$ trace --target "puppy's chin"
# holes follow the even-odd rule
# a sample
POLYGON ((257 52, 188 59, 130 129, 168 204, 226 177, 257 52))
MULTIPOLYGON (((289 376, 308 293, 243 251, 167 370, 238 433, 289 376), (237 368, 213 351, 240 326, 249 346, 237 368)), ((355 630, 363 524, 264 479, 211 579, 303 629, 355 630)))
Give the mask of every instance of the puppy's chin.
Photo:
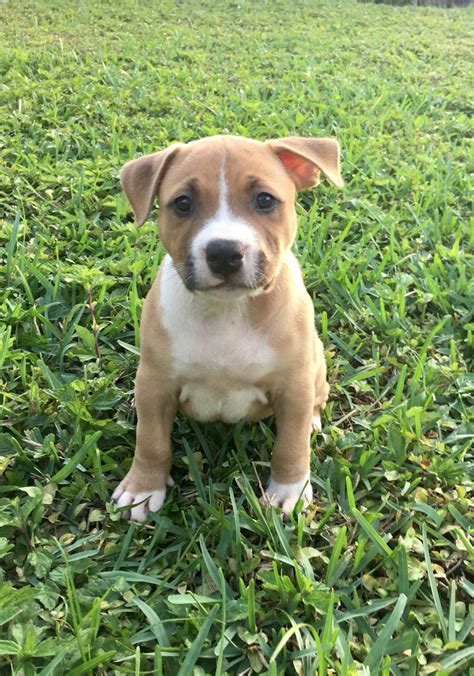
POLYGON ((196 292, 199 296, 222 302, 239 301, 249 297, 257 295, 262 292, 262 288, 251 288, 226 285, 216 287, 212 287, 205 289, 197 289, 196 292))

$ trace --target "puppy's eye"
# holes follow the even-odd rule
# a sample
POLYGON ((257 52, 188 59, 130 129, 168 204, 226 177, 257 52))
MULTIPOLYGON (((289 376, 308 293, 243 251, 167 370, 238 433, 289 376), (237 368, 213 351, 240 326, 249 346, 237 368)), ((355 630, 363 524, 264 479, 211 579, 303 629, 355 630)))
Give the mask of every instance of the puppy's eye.
POLYGON ((261 192, 256 196, 255 201, 255 205, 257 210, 263 212, 268 212, 272 211, 275 207, 277 203, 277 199, 270 194, 266 192, 261 192))
POLYGON ((191 213, 193 205, 191 198, 186 195, 182 195, 173 200, 172 205, 176 213, 180 215, 187 215, 191 213))

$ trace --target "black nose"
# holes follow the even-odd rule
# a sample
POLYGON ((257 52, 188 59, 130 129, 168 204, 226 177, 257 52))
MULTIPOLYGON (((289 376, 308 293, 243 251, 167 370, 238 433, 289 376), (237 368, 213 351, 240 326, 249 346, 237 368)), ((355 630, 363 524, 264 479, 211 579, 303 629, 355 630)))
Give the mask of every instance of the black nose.
POLYGON ((221 239, 216 239, 209 242, 206 247, 206 259, 209 267, 212 272, 218 275, 227 276, 238 271, 242 265, 244 255, 242 246, 238 241, 221 239))

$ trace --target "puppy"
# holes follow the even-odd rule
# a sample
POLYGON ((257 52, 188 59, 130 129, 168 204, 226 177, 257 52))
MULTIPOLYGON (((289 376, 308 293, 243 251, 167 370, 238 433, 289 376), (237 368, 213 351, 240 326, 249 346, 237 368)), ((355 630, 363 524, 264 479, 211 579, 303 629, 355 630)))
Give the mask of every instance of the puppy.
POLYGON ((171 428, 178 409, 199 421, 256 421, 274 414, 277 432, 271 463, 271 476, 266 492, 267 501, 287 513, 293 510, 300 497, 306 506, 313 498, 310 480, 310 437, 312 427, 320 428, 320 411, 325 405, 329 392, 323 348, 314 326, 313 306, 291 248, 296 234, 295 192, 318 184, 320 171, 336 186, 343 187, 339 166, 339 146, 335 139, 291 137, 263 142, 232 136, 216 136, 184 144, 177 143, 164 150, 127 162, 121 172, 122 186, 134 212, 137 227, 145 222, 156 198, 160 203, 159 232, 166 254, 144 305, 141 321, 141 357, 136 379, 137 437, 132 467, 111 497, 120 506, 129 506, 126 516, 140 522, 162 506, 171 478, 171 428))

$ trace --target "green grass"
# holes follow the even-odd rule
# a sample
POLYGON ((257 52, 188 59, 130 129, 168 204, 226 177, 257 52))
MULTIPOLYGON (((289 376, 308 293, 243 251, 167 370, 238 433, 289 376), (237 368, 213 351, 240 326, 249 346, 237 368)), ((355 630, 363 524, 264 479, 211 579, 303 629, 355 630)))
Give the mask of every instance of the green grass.
POLYGON ((473 661, 473 583, 471 426, 472 386, 468 360, 473 348, 472 283, 468 157, 470 70, 474 10, 398 7, 350 2, 160 2, 25 2, 3 2, 0 47, 0 376, 1 380, 0 487, 0 673, 5 674, 270 674, 467 674, 473 661), (332 395, 323 420, 323 434, 313 438, 312 477, 317 496, 312 510, 283 522, 276 510, 263 510, 258 501, 267 476, 274 430, 271 421, 251 426, 199 425, 181 416, 173 429, 175 486, 162 510, 141 527, 124 522, 107 499, 131 463, 134 441, 133 381, 138 359, 138 332, 141 304, 163 254, 152 221, 136 232, 116 176, 129 157, 222 131, 266 139, 290 134, 338 136, 343 150, 344 192, 326 183, 298 198, 299 234, 296 245, 327 353, 332 395))

